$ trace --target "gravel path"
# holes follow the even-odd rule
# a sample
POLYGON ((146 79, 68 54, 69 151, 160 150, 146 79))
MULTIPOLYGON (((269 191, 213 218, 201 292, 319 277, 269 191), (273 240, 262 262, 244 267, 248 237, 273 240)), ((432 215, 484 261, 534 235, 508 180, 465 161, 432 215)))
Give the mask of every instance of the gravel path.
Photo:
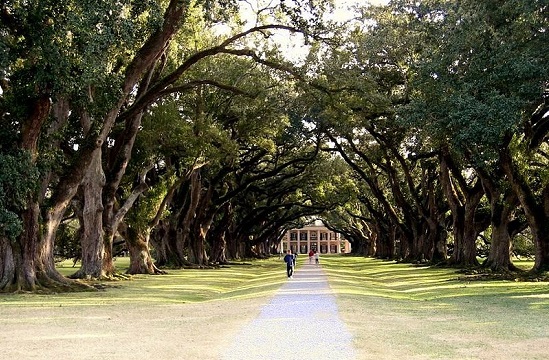
POLYGON ((264 306, 259 316, 244 327, 241 331, 237 332, 232 343, 221 355, 221 360, 251 360, 256 359, 313 360, 348 360, 357 358, 352 343, 352 337, 339 317, 334 295, 328 284, 326 276, 321 267, 307 264, 301 267, 294 273, 294 277, 281 287, 269 303, 264 306))

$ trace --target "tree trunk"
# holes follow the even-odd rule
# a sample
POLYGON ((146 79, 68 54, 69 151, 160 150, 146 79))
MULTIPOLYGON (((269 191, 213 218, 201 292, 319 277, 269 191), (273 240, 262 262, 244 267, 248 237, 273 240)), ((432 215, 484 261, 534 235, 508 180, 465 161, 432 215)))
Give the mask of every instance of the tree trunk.
MULTIPOLYGON (((351 229, 343 235, 347 238, 346 239, 352 243, 352 253, 363 256, 367 256, 369 248, 368 243, 369 241, 368 236, 371 234, 367 234, 356 227, 351 227, 351 229)), ((365 224, 365 228, 369 231, 370 229, 365 224)))
MULTIPOLYGON (((39 205, 35 196, 30 196, 27 200, 27 207, 21 214, 21 218, 23 225, 23 232, 17 241, 10 243, 7 238, 2 247, 4 262, 2 262, 2 281, 3 285, 0 289, 8 291, 35 290, 38 282, 36 274, 35 261, 37 243, 39 240, 39 205)), ((22 124, 21 137, 21 148, 29 152, 33 163, 36 163, 38 153, 37 144, 41 130, 42 125, 49 115, 50 109, 49 96, 43 95, 36 99, 32 105, 32 110, 27 120, 22 124)))
MULTIPOLYGON (((511 246, 511 242, 506 221, 498 221, 498 223, 492 223, 492 231, 490 249, 488 256, 483 263, 483 267, 489 268, 494 271, 501 272, 507 272, 512 270, 516 270, 516 268, 512 263, 510 258, 511 246)), ((500 220, 504 220, 500 211, 500 220)), ((498 216, 498 214, 494 212, 493 216, 498 216)))
POLYGON ((431 263, 438 264, 447 261, 447 232, 444 226, 444 211, 440 210, 439 201, 437 201, 438 196, 437 196, 433 182, 429 182, 428 189, 428 214, 426 214, 426 219, 428 230, 428 238, 429 236, 428 244, 432 247, 429 259, 431 263))
POLYGON ((102 169, 101 158, 101 147, 94 151, 92 160, 81 185, 83 197, 82 218, 81 244, 82 252, 81 257, 82 267, 70 278, 94 279, 99 279, 109 275, 103 271, 103 264, 105 252, 103 237, 103 219, 102 190, 105 183, 105 177, 102 169))
POLYGON ((148 234, 140 232, 131 228, 127 228, 126 233, 126 241, 130 255, 130 265, 127 274, 147 274, 152 275, 165 273, 157 268, 154 263, 149 249, 149 238, 148 234))
MULTIPOLYGON (((101 238, 101 244, 97 244, 97 248, 103 247, 101 275, 110 277, 116 275, 116 269, 113 259, 113 242, 118 223, 122 220, 123 216, 115 216, 114 211, 114 201, 115 193, 129 160, 138 129, 141 122, 142 114, 140 113, 127 121, 127 130, 123 136, 127 136, 122 146, 120 156, 116 158, 117 164, 113 165, 113 172, 110 179, 105 203, 107 207, 107 214, 105 215, 107 236, 101 238)), ((171 1, 165 13, 163 26, 150 36, 146 43, 138 52, 127 69, 123 88, 124 94, 128 94, 141 79, 142 74, 151 69, 164 52, 168 43, 181 25, 180 21, 187 10, 187 4, 182 4, 176 1, 171 1)), ((99 154, 94 154, 100 159, 92 165, 97 172, 101 171, 102 177, 94 177, 99 182, 90 186, 102 189, 106 183, 105 176, 102 169, 100 147, 99 154)), ((96 216, 94 225, 101 226, 96 232, 103 231, 102 213, 104 209, 101 195, 99 191, 96 195, 100 197, 101 203, 94 200, 96 216)), ((101 134, 104 140, 111 129, 104 128, 101 134)), ((122 104, 120 102, 116 113, 110 113, 115 118, 122 104)), ((148 80, 144 81, 144 88, 148 87, 148 80)), ((94 242, 93 237, 88 242, 94 242)), ((90 234, 94 237, 98 234, 90 234)))
POLYGON ((517 198, 513 192, 509 192, 504 195, 498 185, 490 178, 488 174, 482 174, 483 185, 488 198, 490 202, 491 214, 491 225, 492 229, 490 249, 487 259, 484 261, 483 266, 489 268, 494 271, 501 272, 516 271, 517 269, 513 264, 511 260, 511 240, 509 227, 511 215, 518 204, 517 198))
POLYGON ((227 245, 226 240, 226 233, 225 231, 221 233, 214 236, 211 247, 210 256, 210 261, 213 263, 224 264, 228 263, 228 260, 226 254, 227 245))
POLYGON ((480 266, 477 257, 477 252, 476 241, 479 235, 479 232, 476 225, 476 214, 478 206, 484 194, 480 185, 477 190, 473 189, 471 193, 468 193, 466 197, 464 216, 465 223, 464 224, 463 255, 464 255, 462 264, 466 266, 480 266))
POLYGON ((0 289, 11 290, 10 286, 15 279, 16 264, 12 244, 9 239, 4 237, 0 237, 0 289))
MULTIPOLYGON (((122 226, 122 221, 137 199, 148 189, 148 185, 146 183, 146 176, 148 172, 153 166, 151 165, 143 170, 139 177, 139 183, 133 188, 132 192, 121 207, 115 211, 115 206, 109 206, 109 210, 108 214, 104 214, 104 217, 106 224, 105 228, 106 232, 104 238, 104 243, 105 253, 103 261, 103 272, 108 276, 115 276, 116 269, 114 265, 113 252, 114 239, 118 228, 122 226)), ((147 253, 149 250, 148 246, 149 240, 150 228, 148 227, 142 231, 146 233, 147 245, 147 253)), ((130 250, 130 258, 132 253, 130 250)))
MULTIPOLYGON (((157 266, 162 267, 166 266, 168 262, 167 253, 166 249, 164 247, 164 238, 167 237, 168 228, 164 225, 164 221, 159 221, 159 223, 151 230, 149 238, 149 242, 151 246, 154 251, 156 263, 157 266)), ((125 233, 123 236, 126 237, 125 233)))
MULTIPOLYGON (((146 174, 152 167, 152 165, 143 170, 139 177, 140 181, 139 185, 132 190, 132 193, 121 208, 116 209, 117 197, 117 192, 131 157, 132 150, 141 125, 143 114, 139 113, 126 121, 124 130, 119 138, 115 141, 115 147, 109 149, 110 153, 107 157, 106 166, 107 175, 102 183, 103 191, 102 204, 97 205, 104 206, 103 221, 105 257, 103 261, 103 273, 112 276, 116 271, 112 257, 114 240, 118 227, 131 207, 138 198, 148 187, 146 184, 146 174)), ((140 84, 138 97, 147 89, 150 78, 151 70, 145 78, 147 79, 140 84)))
POLYGON ((194 226, 195 230, 191 235, 189 239, 190 241, 188 249, 189 255, 189 262, 196 265, 200 266, 204 266, 208 264, 208 258, 205 247, 206 241, 206 236, 209 229, 209 224, 196 223, 194 226))
POLYGON ((414 240, 413 260, 419 262, 423 263, 431 259, 433 244, 429 235, 428 226, 424 219, 418 220, 417 228, 415 231, 414 240))
POLYGON ((544 205, 549 203, 549 185, 546 186, 542 194, 540 202, 538 203, 535 196, 525 180, 516 168, 507 147, 501 151, 500 156, 502 167, 512 186, 513 190, 517 196, 524 211, 532 235, 536 250, 535 257, 535 263, 532 271, 539 273, 549 271, 549 212, 544 205))
POLYGON ((214 263, 224 264, 228 262, 227 257, 227 244, 226 237, 233 220, 234 216, 232 207, 229 201, 223 208, 223 214, 220 220, 216 224, 215 228, 211 230, 208 236, 210 240, 210 261, 214 263))
POLYGON ((428 244, 429 239, 428 234, 426 230, 427 226, 425 220, 422 216, 417 216, 416 219, 409 226, 412 230, 413 235, 411 243, 411 250, 407 260, 413 262, 419 262, 423 263, 428 259, 430 259, 430 255, 432 246, 428 244))
POLYGON ((181 229, 175 229, 167 222, 160 222, 150 237, 149 240, 154 249, 156 254, 155 258, 157 267, 169 267, 180 268, 190 264, 186 259, 185 248, 181 245, 183 242, 181 229))
MULTIPOLYGON (((0 253, 3 259, 0 265, 1 285, 0 290, 11 291, 33 291, 37 289, 50 287, 57 288, 72 284, 56 270, 53 254, 53 242, 52 237, 56 229, 47 228, 46 237, 41 238, 39 229, 40 205, 38 201, 39 193, 28 198, 26 209, 20 214, 23 225, 23 232, 16 241, 10 242, 4 239, 1 246, 0 253)), ((20 148, 31 153, 31 159, 35 164, 38 154, 38 140, 44 123, 49 116, 51 107, 49 95, 43 95, 32 101, 32 109, 27 120, 23 122, 21 132, 21 141, 20 148)), ((58 218, 60 222, 61 213, 58 218)))
MULTIPOLYGON (((68 205, 65 203, 56 203, 56 206, 52 207, 47 214, 45 226, 46 231, 43 237, 37 246, 36 259, 37 276, 41 281, 41 285, 48 288, 59 290, 68 286, 72 287, 75 286, 79 288, 89 288, 89 286, 70 280, 63 276, 55 268, 54 247, 55 235, 68 205)), ((76 195, 77 188, 76 186, 70 189, 70 200, 76 195)))
POLYGON ((371 232, 367 238, 366 241, 366 245, 365 243, 366 250, 364 254, 366 256, 372 257, 375 256, 376 252, 377 234, 371 232))
POLYGON ((435 223, 435 224, 430 225, 430 237, 434 239, 433 252, 431 257, 430 262, 434 264, 438 264, 447 261, 447 232, 445 228, 440 225, 435 223))
POLYGON ((389 227, 382 227, 376 224, 376 232, 378 235, 376 239, 377 240, 376 247, 376 255, 375 253, 376 258, 385 259, 393 259, 395 255, 394 228, 392 231, 389 227))
POLYGON ((38 220, 39 216, 39 207, 37 202, 32 202, 28 208, 22 213, 22 218, 24 225, 24 231, 21 237, 21 248, 17 249, 21 252, 19 254, 22 267, 17 286, 16 287, 17 290, 34 290, 37 283, 35 269, 36 239, 39 239, 39 224, 38 220))
POLYGON ((33 203, 22 213, 23 227, 23 231, 18 240, 13 242, 6 238, 0 238, 0 259, 2 260, 0 264, 0 289, 7 292, 18 291, 35 291, 39 283, 36 272, 35 259, 36 261, 36 240, 38 237, 38 204, 33 203))
POLYGON ((445 262, 448 257, 447 237, 448 237, 444 223, 444 214, 441 191, 440 186, 435 188, 434 181, 429 180, 436 177, 435 172, 432 168, 427 168, 422 179, 422 186, 427 194, 427 207, 424 212, 424 216, 427 228, 427 239, 425 243, 425 252, 428 256, 429 262, 433 264, 439 264, 445 262))
POLYGON ((233 232, 230 231, 225 234, 226 250, 226 256, 230 259, 237 259, 241 257, 241 255, 239 251, 239 245, 238 236, 233 232))
POLYGON ((208 264, 208 259, 205 246, 206 242, 207 234, 212 223, 215 213, 209 210, 213 190, 209 188, 206 190, 203 189, 200 172, 195 170, 189 177, 189 185, 187 189, 185 202, 189 205, 179 214, 182 220, 178 222, 181 230, 181 240, 178 240, 177 245, 181 251, 186 250, 188 255, 187 260, 192 264, 200 266, 204 266, 208 264), (186 249, 181 249, 182 245, 186 245, 186 249))
POLYGON ((477 207, 483 195, 481 184, 478 182, 471 190, 463 189, 462 193, 458 195, 458 190, 454 185, 450 175, 450 171, 448 161, 445 156, 441 156, 441 180, 451 211, 453 223, 454 250, 448 264, 466 267, 479 265, 476 255, 476 240, 478 233, 475 224, 475 216, 477 207))
POLYGON ((195 255, 192 251, 191 244, 196 241, 192 236, 198 236, 199 230, 196 231, 198 214, 198 209, 201 198, 201 193, 202 189, 199 171, 194 171, 189 175, 189 180, 184 188, 184 203, 180 212, 176 216, 178 217, 173 219, 172 224, 176 224, 177 230, 174 246, 170 248, 177 251, 177 258, 181 258, 182 262, 186 262, 196 264, 195 255))
POLYGON ((400 229, 403 228, 399 226, 398 228, 395 228, 394 234, 395 242, 398 238, 398 245, 399 243, 398 252, 399 260, 409 261, 412 259, 413 241, 413 235, 405 233, 400 229))

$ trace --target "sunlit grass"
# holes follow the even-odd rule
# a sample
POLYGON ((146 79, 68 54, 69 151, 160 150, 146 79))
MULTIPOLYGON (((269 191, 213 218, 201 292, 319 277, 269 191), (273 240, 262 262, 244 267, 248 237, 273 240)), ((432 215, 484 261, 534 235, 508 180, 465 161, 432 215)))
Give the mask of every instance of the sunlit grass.
MULTIPOLYGON (((216 269, 197 269, 169 270, 167 275, 137 275, 128 280, 104 282, 105 290, 93 292, 46 295, 26 294, 4 295, 0 296, 0 305, 27 306, 69 306, 74 305, 87 306, 145 302, 161 304, 192 303, 228 299, 243 299, 256 296, 270 295, 286 281, 283 262, 278 257, 265 260, 255 260, 246 264, 229 266, 216 269)), ((360 300, 367 297, 419 302, 431 301, 435 307, 447 307, 452 303, 461 299, 479 298, 492 299, 497 297, 499 301, 528 301, 529 306, 537 308, 549 307, 549 287, 547 283, 504 281, 479 281, 467 282, 460 280, 454 269, 423 267, 352 256, 323 256, 321 260, 322 266, 328 273, 331 286, 339 296, 345 296, 360 300)), ((72 267, 72 261, 66 261, 58 265, 59 272, 67 276, 75 272, 79 266, 72 267)), ((129 258, 118 258, 115 263, 120 272, 124 272, 129 264, 129 258)), ((308 261, 302 256, 298 261, 298 266, 308 261)), ((532 264, 525 263, 521 265, 526 268, 532 264)))
MULTIPOLYGON (((130 280, 124 280, 101 282, 106 286, 105 290, 94 292, 82 292, 44 295, 34 294, 8 294, 0 295, 0 306, 102 306, 129 303, 173 304, 182 303, 192 303, 230 299, 245 299, 251 297, 265 296, 270 295, 286 280, 284 264, 277 258, 263 260, 256 260, 240 265, 234 265, 213 269, 196 269, 168 270, 166 275, 133 275, 130 280)), ((66 261, 57 265, 60 272, 66 276, 75 273, 78 269, 78 265, 72 268, 72 261, 66 261)), ((129 258, 118 258, 115 263, 119 272, 125 272, 129 264, 129 258)))
MULTIPOLYGON (((455 269, 425 267, 351 256, 324 256, 321 261, 328 275, 330 285, 336 294, 342 318, 351 327, 360 358, 472 359, 489 358, 512 359, 516 358, 543 359, 549 358, 549 351, 542 347, 533 349, 529 342, 544 341, 549 335, 549 284, 544 282, 507 281, 502 280, 486 281, 464 281, 455 269), (503 344, 514 344, 503 349, 503 344)), ((532 263, 520 263, 525 270, 531 268, 532 263)))
MULTIPOLYGON (((498 296, 506 294, 510 296, 543 294, 549 291, 548 283, 538 282, 510 281, 499 280, 495 281, 465 281, 460 278, 455 269, 401 264, 391 261, 383 261, 369 258, 346 256, 325 256, 322 260, 322 265, 329 275, 331 287, 341 294, 348 294, 396 298, 417 301, 422 301, 445 298, 472 296, 498 296)), ((531 265, 527 264, 525 268, 531 265)))
MULTIPOLYGON (((544 282, 504 281, 466 281, 453 269, 409 265, 360 257, 322 255, 321 266, 326 271, 330 285, 336 295, 341 317, 350 328, 360 359, 396 358, 433 359, 450 359, 511 358, 547 359, 549 354, 542 346, 531 350, 531 343, 549 343, 549 284, 544 282), (513 344, 511 348, 502 345, 513 344)), ((0 307, 54 308, 67 307, 78 312, 78 307, 92 307, 114 309, 155 305, 171 309, 173 304, 186 304, 203 309, 230 306, 234 307, 234 315, 239 317, 240 307, 234 304, 262 303, 286 282, 285 266, 281 259, 276 257, 266 260, 255 260, 245 264, 213 269, 171 270, 165 275, 137 275, 128 280, 102 282, 107 287, 103 291, 45 295, 33 294, 0 294, 0 307)), ((79 268, 72 266, 72 262, 59 263, 59 271, 68 276, 79 268)), ((124 272, 128 265, 128 258, 120 258, 116 262, 119 271, 124 272)), ((531 262, 514 263, 526 269, 532 268, 531 262)), ((298 268, 308 262, 306 257, 298 257, 298 268)))

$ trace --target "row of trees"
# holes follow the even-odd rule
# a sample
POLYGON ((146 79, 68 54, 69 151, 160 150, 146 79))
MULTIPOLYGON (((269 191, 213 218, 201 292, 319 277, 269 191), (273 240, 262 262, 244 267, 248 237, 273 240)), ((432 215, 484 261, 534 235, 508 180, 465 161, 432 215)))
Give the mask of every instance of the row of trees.
POLYGON ((357 200, 340 208, 329 217, 334 227, 345 228, 346 235, 357 243, 360 250, 369 255, 416 261, 442 262, 465 267, 478 265, 477 250, 479 238, 490 245, 484 265, 498 271, 515 270, 511 258, 513 238, 527 235, 535 244, 535 272, 549 270, 548 190, 546 141, 548 113, 547 93, 549 69, 547 63, 548 4, 544 1, 435 1, 394 1, 387 7, 365 10, 347 45, 333 52, 324 70, 326 79, 340 84, 342 91, 334 102, 330 99, 317 125, 332 141, 333 150, 340 154, 353 170, 359 187, 357 200))
POLYGON ((488 265, 499 270, 512 269, 509 252, 513 236, 528 230, 536 244, 536 270, 546 270, 549 253, 549 232, 545 230, 547 186, 544 151, 546 108, 538 109, 547 77, 545 4, 541 1, 493 3, 430 1, 420 2, 396 1, 384 7, 363 7, 360 18, 336 27, 322 15, 330 6, 323 1, 282 1, 252 6, 253 23, 241 18, 240 5, 252 2, 184 0, 106 3, 101 1, 45 0, 35 4, 17 0, 3 2, 1 12, 1 75, 0 289, 11 291, 76 285, 55 271, 56 241, 69 227, 81 246, 81 266, 73 278, 114 277, 113 244, 121 237, 131 254, 130 273, 160 273, 163 266, 205 266, 245 256, 271 253, 286 228, 299 225, 305 218, 318 216, 353 241, 354 248, 368 255, 415 260, 446 261, 448 242, 454 243, 450 262, 463 266, 477 265, 475 244, 480 234, 492 234, 488 265), (282 33, 311 47, 308 57, 291 64, 271 37, 282 33))
POLYGON ((158 265, 205 265, 241 256, 255 244, 276 241, 281 224, 330 206, 328 193, 318 194, 319 175, 314 164, 326 160, 319 154, 320 140, 301 124, 301 104, 294 98, 296 79, 305 78, 305 73, 287 64, 269 38, 277 32, 304 34, 307 39, 319 38, 326 29, 318 20, 325 6, 315 1, 294 1, 253 8, 254 22, 240 18, 238 0, 203 1, 199 0, 87 2, 69 0, 31 2, 14 0, 1 3, 2 91, 1 99, 2 175, 0 246, 0 289, 13 290, 73 286, 73 282, 61 276, 55 269, 56 239, 60 231, 76 224, 81 250, 81 268, 72 276, 76 278, 103 278, 117 275, 113 262, 113 244, 117 236, 125 239, 131 256, 131 273, 158 273, 158 265), (151 244, 155 251, 155 265, 150 254, 151 244), (245 240, 249 248, 239 246, 245 240))

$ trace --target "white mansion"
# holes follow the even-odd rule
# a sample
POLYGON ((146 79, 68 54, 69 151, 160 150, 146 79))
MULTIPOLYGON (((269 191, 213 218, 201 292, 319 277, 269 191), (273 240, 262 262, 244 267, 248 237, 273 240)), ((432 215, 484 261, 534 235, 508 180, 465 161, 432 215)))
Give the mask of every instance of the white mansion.
POLYGON ((284 235, 281 242, 282 252, 286 252, 289 248, 293 253, 306 254, 311 250, 322 254, 331 253, 350 253, 351 249, 351 245, 341 234, 330 230, 325 226, 316 222, 315 224, 309 225, 299 229, 295 229, 287 230, 284 235))

